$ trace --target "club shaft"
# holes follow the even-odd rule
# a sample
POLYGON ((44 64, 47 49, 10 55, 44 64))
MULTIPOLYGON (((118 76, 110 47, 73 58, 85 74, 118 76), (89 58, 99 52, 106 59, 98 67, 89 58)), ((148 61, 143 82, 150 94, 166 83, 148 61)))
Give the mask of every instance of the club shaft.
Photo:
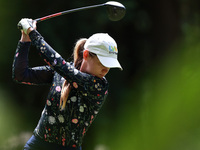
POLYGON ((66 14, 67 14, 79 11, 84 10, 85 10, 98 7, 104 6, 106 4, 97 4, 99 5, 95 5, 83 7, 69 10, 64 11, 53 14, 39 18, 34 20, 35 21, 37 21, 37 23, 51 18, 59 16, 66 14))

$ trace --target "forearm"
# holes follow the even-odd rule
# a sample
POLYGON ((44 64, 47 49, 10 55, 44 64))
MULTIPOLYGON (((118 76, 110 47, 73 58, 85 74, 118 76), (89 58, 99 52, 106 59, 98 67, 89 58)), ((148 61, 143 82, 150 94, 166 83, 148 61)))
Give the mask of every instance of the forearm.
POLYGON ((36 48, 41 56, 44 60, 50 67, 56 71, 61 75, 64 77, 65 76, 67 76, 67 72, 69 72, 69 70, 64 68, 72 67, 70 65, 66 66, 66 62, 65 61, 60 55, 60 54, 55 51, 43 38, 36 30, 33 30, 33 31, 29 33, 29 36, 32 42, 32 43, 36 48))
POLYGON ((43 38, 36 30, 33 30, 33 31, 29 33, 29 35, 33 45, 34 45, 41 56, 48 65, 54 70, 62 76, 70 83, 75 82, 79 83, 80 86, 84 86, 85 84, 89 79, 91 75, 84 73, 83 73, 76 69, 73 65, 68 62, 65 61, 60 54, 55 51, 43 38))
POLYGON ((23 76, 23 75, 25 71, 28 67, 28 53, 30 45, 30 42, 19 42, 17 46, 17 47, 14 57, 12 68, 12 77, 15 81, 19 81, 22 80, 23 76))
POLYGON ((39 67, 29 68, 28 61, 28 56, 29 48, 31 43, 29 42, 19 42, 15 53, 14 58, 12 69, 12 77, 14 81, 25 84, 48 84, 52 82, 53 72, 51 69, 44 66, 39 67))

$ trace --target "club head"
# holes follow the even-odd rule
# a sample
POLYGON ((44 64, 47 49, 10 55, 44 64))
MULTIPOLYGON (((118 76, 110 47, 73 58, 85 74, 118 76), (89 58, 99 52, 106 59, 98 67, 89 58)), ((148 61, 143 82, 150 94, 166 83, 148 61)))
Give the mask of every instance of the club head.
POLYGON ((113 1, 110 1, 104 4, 106 7, 109 19, 112 21, 116 21, 121 20, 124 16, 126 12, 126 9, 121 3, 113 1))

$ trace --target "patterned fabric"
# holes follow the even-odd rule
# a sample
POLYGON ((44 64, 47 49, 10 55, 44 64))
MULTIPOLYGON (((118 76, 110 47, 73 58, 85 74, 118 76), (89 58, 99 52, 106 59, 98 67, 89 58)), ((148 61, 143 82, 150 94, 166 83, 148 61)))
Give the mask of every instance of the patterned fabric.
POLYGON ((81 147, 83 137, 97 115, 108 93, 108 83, 105 78, 101 79, 92 75, 85 73, 81 72, 75 68, 72 63, 67 62, 55 51, 45 42, 43 38, 38 32, 34 30, 29 35, 31 39, 32 43, 37 49, 39 53, 45 61, 51 67, 45 66, 30 68, 28 66, 28 50, 30 46, 30 42, 24 42, 26 43, 19 42, 17 48, 14 59, 13 66, 13 79, 18 82, 26 84, 37 84, 35 85, 44 84, 52 84, 46 100, 46 104, 42 113, 39 121, 37 126, 34 131, 34 135, 41 137, 42 139, 51 143, 56 143, 60 145, 72 147, 81 147), (65 110, 61 111, 59 107, 60 102, 60 98, 62 85, 66 79, 71 85, 71 90, 67 102, 65 110))

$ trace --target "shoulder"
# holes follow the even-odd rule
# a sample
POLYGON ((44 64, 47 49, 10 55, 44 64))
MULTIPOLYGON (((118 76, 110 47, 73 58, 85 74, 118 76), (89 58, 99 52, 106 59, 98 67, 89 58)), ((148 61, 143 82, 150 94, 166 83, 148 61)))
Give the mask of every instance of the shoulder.
POLYGON ((103 92, 108 90, 108 85, 109 87, 108 80, 107 82, 106 78, 101 78, 103 79, 93 76, 91 76, 91 79, 89 85, 88 85, 91 90, 92 88, 92 91, 97 91, 98 92, 102 91, 103 92))

